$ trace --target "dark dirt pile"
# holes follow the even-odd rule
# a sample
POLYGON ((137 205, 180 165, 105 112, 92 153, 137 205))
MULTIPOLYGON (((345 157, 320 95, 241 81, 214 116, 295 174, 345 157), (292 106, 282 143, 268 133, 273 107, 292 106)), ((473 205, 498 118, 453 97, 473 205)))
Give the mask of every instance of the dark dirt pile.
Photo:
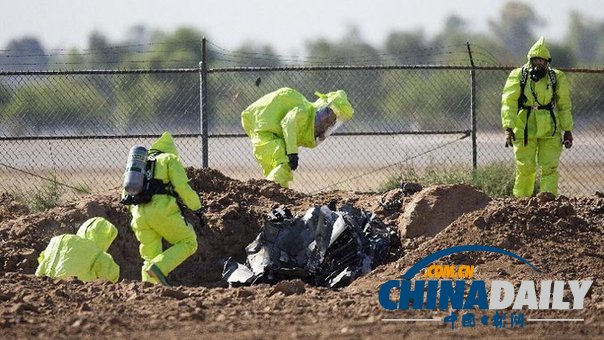
MULTIPOLYGON (((79 201, 34 214, 8 206, 19 207, 10 196, 2 195, 0 212, 0 332, 6 337, 170 337, 230 337, 265 338, 269 337, 308 338, 400 336, 513 336, 602 337, 604 329, 604 294, 601 275, 604 265, 604 199, 598 196, 569 198, 544 195, 525 200, 495 199, 484 208, 468 206, 465 213, 435 236, 403 239, 404 255, 395 262, 384 265, 339 291, 308 286, 298 281, 287 281, 274 286, 264 285, 226 289, 220 278, 222 259, 232 256, 242 262, 245 257, 244 247, 255 238, 263 223, 266 213, 278 205, 285 205, 299 215, 315 204, 346 203, 374 212, 382 221, 396 226, 414 198, 393 190, 383 195, 361 193, 333 192, 308 195, 285 189, 266 181, 254 180, 243 182, 231 179, 214 170, 187 169, 193 188, 203 196, 209 228, 201 230, 197 227, 199 251, 168 277, 177 286, 166 288, 140 282, 138 244, 129 228, 130 214, 118 203, 120 190, 83 197, 79 201), (594 279, 594 284, 586 300, 586 310, 543 313, 542 317, 584 317, 585 323, 533 323, 520 330, 495 330, 491 327, 451 330, 441 324, 383 322, 382 318, 442 317, 443 312, 425 311, 415 313, 385 311, 377 302, 377 290, 384 281, 399 278, 406 269, 418 260, 435 251, 459 244, 479 244, 500 247, 517 253, 530 261, 542 271, 540 275, 519 262, 495 254, 463 253, 441 260, 450 263, 476 264, 477 278, 518 280, 547 278, 560 279, 594 279), (64 281, 33 276, 37 255, 54 235, 74 232, 83 221, 92 216, 104 216, 118 227, 119 234, 109 251, 121 267, 121 279, 119 283, 64 281), (398 204, 379 204, 384 198, 398 204)), ((199 224, 194 214, 186 212, 185 217, 195 224, 199 224)), ((424 199, 434 198, 423 191, 424 199)))

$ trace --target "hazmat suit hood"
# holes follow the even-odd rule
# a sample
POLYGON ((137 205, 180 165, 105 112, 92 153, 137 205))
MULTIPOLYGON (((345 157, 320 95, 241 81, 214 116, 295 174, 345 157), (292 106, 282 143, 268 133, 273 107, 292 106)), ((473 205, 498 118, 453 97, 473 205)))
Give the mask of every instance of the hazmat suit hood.
POLYGON ((316 112, 328 106, 336 117, 336 119, 330 126, 319 129, 317 128, 322 124, 316 119, 320 117, 315 116, 315 143, 318 145, 337 130, 339 127, 352 118, 354 110, 347 97, 346 93, 342 90, 339 90, 325 94, 318 92, 314 92, 319 98, 312 104, 315 108, 316 112))
POLYGON ((178 156, 178 153, 172 137, 170 133, 168 132, 164 132, 151 146, 150 151, 152 150, 156 150, 160 151, 164 153, 169 153, 178 156))
POLYGON ((347 121, 351 119, 353 115, 354 111, 352 106, 347 97, 346 93, 342 90, 339 90, 325 94, 319 92, 315 92, 315 95, 319 97, 313 104, 316 110, 317 110, 327 105, 332 109, 338 119, 342 121, 347 121))
POLYGON ((533 58, 541 58, 546 60, 551 63, 551 56, 550 52, 546 46, 544 37, 540 37, 538 41, 531 47, 527 55, 528 61, 530 64, 530 59, 533 58))
POLYGON ((104 218, 99 217, 95 217, 89 219, 82 224, 78 230, 76 235, 82 238, 91 240, 98 246, 100 250, 106 252, 116 237, 118 232, 115 226, 104 218))

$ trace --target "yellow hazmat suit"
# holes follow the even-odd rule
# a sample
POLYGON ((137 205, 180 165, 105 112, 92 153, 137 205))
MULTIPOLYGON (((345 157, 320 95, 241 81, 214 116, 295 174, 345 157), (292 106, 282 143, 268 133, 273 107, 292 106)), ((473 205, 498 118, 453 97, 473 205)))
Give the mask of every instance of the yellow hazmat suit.
MULTIPOLYGON (((536 82, 528 76, 524 90, 525 99, 519 111, 519 102, 521 87, 522 68, 517 68, 510 73, 503 90, 501 113, 503 129, 512 129, 516 138, 514 145, 514 153, 516 161, 516 174, 513 192, 515 197, 529 197, 533 194, 537 162, 541 168, 540 191, 557 194, 559 158, 562 150, 561 131, 573 131, 573 120, 571 112, 571 101, 568 81, 564 73, 554 68, 556 83, 555 99, 552 81, 548 73, 536 82), (542 107, 553 105, 552 111, 542 107), (525 140, 525 127, 527 140, 525 140)), ((531 48, 528 54, 528 63, 523 66, 527 70, 531 68, 531 58, 542 58, 549 62, 551 57, 542 37, 531 48)))
POLYGON ((46 248, 38 257, 39 264, 34 275, 67 279, 73 277, 85 282, 97 279, 103 279, 116 283, 119 278, 119 267, 107 251, 109 247, 117 235, 117 230, 113 224, 100 216, 86 220, 80 227, 76 235, 66 234, 53 237, 46 248))
MULTIPOLYGON (((148 270, 154 265, 160 269, 163 275, 167 275, 196 251, 198 246, 195 232, 192 226, 184 220, 175 197, 168 194, 155 194, 150 202, 132 206, 131 211, 133 217, 131 227, 140 243, 139 252, 144 261, 141 273, 142 280, 154 283, 158 283, 153 277, 148 274, 148 270), (173 245, 163 252, 162 246, 162 238, 173 245)), ((179 160, 177 151, 170 133, 164 132, 161 137, 152 144, 149 153, 162 152, 155 157, 156 161, 154 174, 154 178, 160 180, 166 185, 170 184, 186 206, 193 211, 198 210, 202 207, 198 194, 189 186, 187 176, 184 168, 179 160)))
POLYGON ((290 88, 282 88, 261 97, 242 112, 241 117, 243 129, 252 141, 254 156, 263 169, 263 173, 266 178, 279 184, 283 187, 288 187, 288 183, 294 179, 289 163, 288 155, 298 154, 298 147, 314 148, 317 144, 315 137, 315 111, 328 104, 338 119, 343 122, 349 120, 352 116, 354 111, 344 91, 340 90, 325 94, 315 93, 319 98, 314 102, 309 101, 299 92, 290 88))

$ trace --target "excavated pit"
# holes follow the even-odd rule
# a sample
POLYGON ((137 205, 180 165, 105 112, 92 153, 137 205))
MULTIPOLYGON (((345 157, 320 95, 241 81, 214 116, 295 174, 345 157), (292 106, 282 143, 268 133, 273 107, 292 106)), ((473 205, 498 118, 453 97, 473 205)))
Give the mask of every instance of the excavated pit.
MULTIPOLYGON (((138 243, 129 227, 130 215, 119 203, 119 188, 106 193, 86 196, 77 201, 34 214, 8 194, 0 194, 0 328, 7 337, 34 337, 159 336, 178 337, 204 334, 218 336, 272 337, 284 336, 301 337, 400 335, 417 336, 450 335, 450 329, 427 325, 400 326, 381 322, 382 318, 394 317, 377 304, 377 290, 383 282, 397 278, 416 261, 438 250, 461 244, 482 244, 508 249, 529 260, 543 272, 537 274, 518 262, 501 255, 480 253, 465 253, 445 258, 444 262, 477 265, 476 277, 484 280, 503 279, 514 281, 538 279, 595 280, 582 310, 572 315, 585 318, 585 324, 535 325, 521 334, 540 336, 553 334, 567 337, 577 333, 598 338, 604 333, 604 294, 602 283, 604 262, 604 198, 599 194, 586 197, 555 197, 545 194, 529 199, 488 199, 484 194, 466 186, 446 186, 430 187, 412 195, 395 189, 382 195, 339 191, 309 195, 285 189, 267 181, 253 180, 243 182, 231 179, 214 170, 189 168, 188 172, 192 187, 202 195, 205 205, 208 228, 200 230, 194 213, 186 212, 185 217, 195 225, 198 235, 199 251, 169 275, 174 288, 154 286, 139 281, 141 261, 138 254, 138 243), (402 256, 395 261, 381 266, 342 289, 336 290, 310 286, 299 281, 284 281, 274 286, 264 285, 228 289, 221 277, 223 261, 230 256, 241 262, 245 261, 245 248, 259 233, 267 213, 278 206, 286 206, 294 213, 302 214, 310 207, 333 202, 374 212, 381 221, 398 229, 401 234, 402 256), (34 277, 38 254, 53 236, 65 233, 74 233, 82 222, 93 216, 103 216, 116 225, 120 233, 108 251, 121 267, 121 279, 117 284, 34 277), (438 231, 417 235, 404 232, 410 224, 417 230, 428 229, 431 215, 437 216, 438 231), (455 199, 462 204, 449 204, 455 199), (271 327, 267 329, 267 317, 271 327)), ((504 334, 484 330, 473 332, 467 328, 454 335, 484 336, 504 334)), ((549 317, 569 314, 534 312, 534 316, 549 317)))

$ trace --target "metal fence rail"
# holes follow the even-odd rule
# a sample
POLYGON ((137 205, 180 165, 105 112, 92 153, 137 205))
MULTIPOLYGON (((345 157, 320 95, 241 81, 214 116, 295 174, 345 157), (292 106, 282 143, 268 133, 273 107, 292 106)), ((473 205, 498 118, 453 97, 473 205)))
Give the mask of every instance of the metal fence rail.
MULTIPOLYGON (((167 130, 175 135, 181 158, 187 166, 209 166, 237 179, 261 178, 261 170, 253 158, 250 143, 240 127, 240 112, 260 96, 284 86, 295 88, 313 101, 315 91, 326 92, 344 88, 355 108, 355 116, 338 133, 314 149, 300 149, 300 164, 291 188, 307 192, 333 189, 356 190, 374 190, 406 168, 424 169, 430 167, 471 169, 499 161, 513 163, 512 151, 503 147, 500 117, 501 90, 511 67, 410 65, 388 66, 379 65, 302 67, 238 67, 208 68, 205 58, 196 69, 112 71, 76 71, 0 72, 0 191, 14 192, 25 195, 43 190, 61 190, 67 194, 80 190, 98 192, 119 187, 128 149, 135 144, 149 145, 156 136, 167 130)), ((600 95, 604 86, 604 70, 566 69, 573 101, 575 147, 563 152, 560 169, 560 194, 587 194, 604 190, 604 167, 600 151, 604 143, 604 98, 600 95)))

